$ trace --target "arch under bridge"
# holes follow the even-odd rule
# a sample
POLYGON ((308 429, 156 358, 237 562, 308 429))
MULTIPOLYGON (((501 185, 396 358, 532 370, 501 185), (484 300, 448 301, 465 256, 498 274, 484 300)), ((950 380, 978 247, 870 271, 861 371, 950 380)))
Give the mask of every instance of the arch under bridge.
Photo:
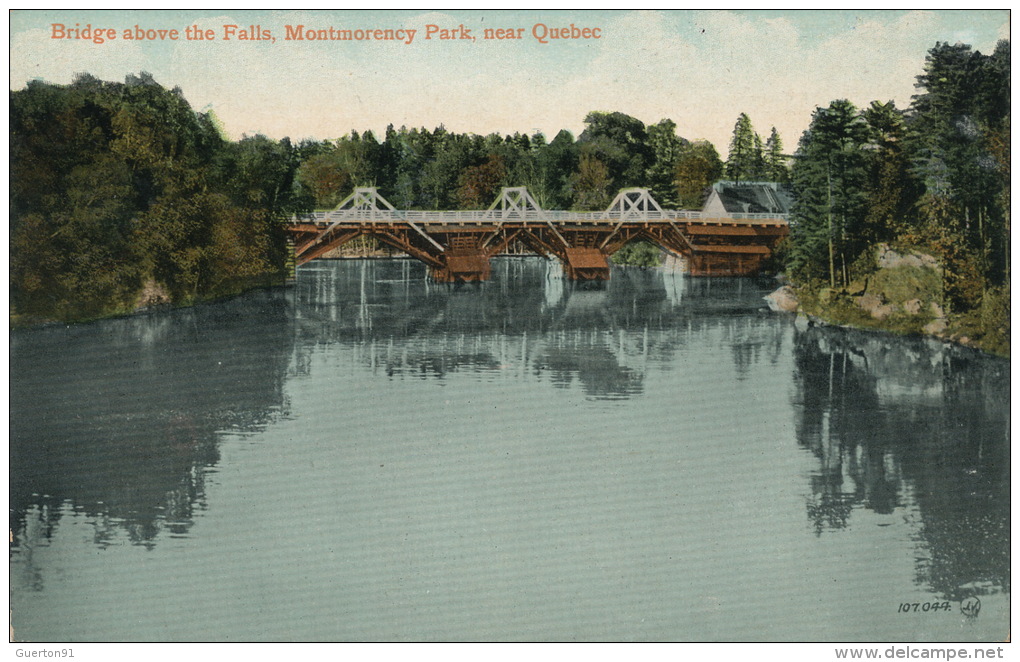
POLYGON ((684 259, 692 275, 750 275, 758 272, 778 241, 789 234, 789 224, 784 214, 731 214, 726 217, 708 217, 700 211, 663 210, 645 188, 622 189, 607 210, 596 212, 573 212, 541 209, 525 187, 503 187, 499 197, 486 211, 422 211, 396 210, 374 187, 359 187, 333 210, 292 217, 287 227, 293 239, 296 264, 301 265, 362 236, 370 236, 429 265, 434 279, 446 282, 488 280, 490 273, 490 260, 517 241, 536 253, 560 260, 569 279, 606 280, 610 276, 609 257, 632 240, 645 239, 684 259))

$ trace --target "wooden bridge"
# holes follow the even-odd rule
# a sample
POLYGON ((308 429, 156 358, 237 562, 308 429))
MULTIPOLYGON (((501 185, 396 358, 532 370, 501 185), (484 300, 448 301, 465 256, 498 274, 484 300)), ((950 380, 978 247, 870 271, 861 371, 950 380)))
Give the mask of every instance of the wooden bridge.
POLYGON ((789 233, 788 221, 783 214, 731 214, 724 218, 706 218, 701 211, 664 211, 645 188, 622 189, 607 210, 599 212, 572 212, 541 209, 524 186, 503 188, 499 197, 487 211, 398 211, 372 187, 358 188, 332 211, 294 217, 288 222, 298 266, 361 236, 370 236, 428 264, 435 279, 443 282, 488 280, 490 273, 490 260, 517 241, 538 254, 559 259, 569 279, 608 280, 610 272, 608 257, 632 240, 644 238, 685 259, 692 275, 748 275, 757 273, 777 242, 789 233))

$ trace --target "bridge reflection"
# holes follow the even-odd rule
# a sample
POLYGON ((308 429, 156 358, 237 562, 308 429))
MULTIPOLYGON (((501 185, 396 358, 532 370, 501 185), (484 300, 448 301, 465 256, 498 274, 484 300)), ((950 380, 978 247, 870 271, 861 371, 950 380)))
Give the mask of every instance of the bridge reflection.
POLYGON ((621 399, 640 394, 649 357, 664 363, 693 336, 714 328, 720 335, 720 341, 734 344, 734 360, 738 369, 760 359, 763 352, 776 358, 781 336, 761 329, 761 319, 747 320, 745 312, 764 309, 760 288, 747 279, 693 279, 658 269, 620 269, 609 282, 581 283, 565 279, 555 263, 537 258, 504 258, 494 265, 495 280, 482 284, 450 285, 430 282, 422 265, 409 261, 346 260, 341 269, 329 264, 304 270, 296 291, 298 370, 309 371, 311 354, 319 343, 346 343, 352 346, 351 358, 395 379, 439 378, 463 370, 516 376, 526 371, 561 388, 578 382, 586 396, 597 399, 621 399))

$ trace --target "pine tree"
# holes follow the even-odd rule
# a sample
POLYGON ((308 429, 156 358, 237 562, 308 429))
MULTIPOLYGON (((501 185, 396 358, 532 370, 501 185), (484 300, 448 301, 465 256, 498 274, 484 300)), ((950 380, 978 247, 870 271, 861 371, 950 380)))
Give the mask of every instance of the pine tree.
POLYGON ((846 100, 837 100, 825 108, 817 108, 809 128, 802 137, 791 175, 794 195, 791 266, 804 277, 826 277, 832 287, 848 282, 850 265, 866 247, 862 229, 867 209, 867 200, 865 196, 868 131, 865 120, 855 106, 846 100))
POLYGON ((787 158, 783 153, 783 144, 780 136, 776 128, 772 127, 770 135, 765 144, 764 151, 765 172, 767 180, 784 184, 789 182, 789 170, 786 164, 787 158))
POLYGON ((760 136, 754 130, 750 119, 746 113, 741 113, 735 124, 729 150, 729 154, 726 164, 726 176, 733 181, 755 181, 765 178, 765 164, 760 136))

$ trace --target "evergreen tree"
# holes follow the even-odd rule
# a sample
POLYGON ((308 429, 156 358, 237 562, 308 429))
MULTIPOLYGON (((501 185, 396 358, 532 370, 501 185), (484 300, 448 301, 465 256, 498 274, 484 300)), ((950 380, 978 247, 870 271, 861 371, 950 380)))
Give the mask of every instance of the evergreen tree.
POLYGON ((783 144, 780 136, 775 127, 772 127, 770 135, 765 144, 763 158, 764 158, 765 180, 785 184, 789 182, 789 170, 786 164, 787 158, 783 153, 783 144))
POLYGON ((992 56, 985 56, 963 44, 951 45, 939 42, 929 52, 917 86, 924 91, 913 99, 908 122, 908 139, 915 171, 926 187, 922 210, 929 234, 943 236, 945 243, 959 242, 982 261, 985 276, 995 282, 1001 282, 1008 267, 1006 210, 1001 204, 1003 184, 991 139, 1005 125, 1009 110, 1009 43, 1000 42, 992 56))
POLYGON ((868 179, 866 190, 868 208, 863 227, 864 239, 870 243, 892 240, 911 231, 915 225, 915 208, 920 192, 916 181, 910 174, 908 157, 904 151, 905 123, 904 113, 898 110, 891 101, 886 103, 873 101, 863 115, 867 123, 869 136, 867 147, 868 179))
POLYGON ((795 202, 793 208, 791 266, 804 277, 825 277, 832 287, 849 282, 849 267, 866 245, 862 230, 867 209, 866 188, 867 174, 865 150, 868 140, 868 128, 864 119, 853 104, 845 100, 831 102, 828 108, 816 108, 811 124, 801 140, 791 175, 795 202))
POLYGON ((760 136, 754 130, 749 116, 745 113, 741 113, 735 124, 725 168, 726 176, 733 181, 756 181, 765 178, 765 163, 760 136))

